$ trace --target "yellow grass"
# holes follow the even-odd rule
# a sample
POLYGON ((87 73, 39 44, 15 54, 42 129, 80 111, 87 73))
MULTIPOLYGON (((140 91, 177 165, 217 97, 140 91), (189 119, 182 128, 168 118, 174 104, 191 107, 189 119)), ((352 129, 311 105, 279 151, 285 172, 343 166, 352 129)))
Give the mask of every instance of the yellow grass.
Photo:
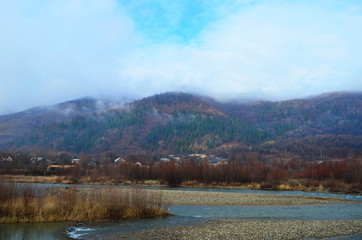
POLYGON ((52 193, 39 191, 33 187, 26 187, 22 189, 14 191, 6 186, 0 186, 1 192, 7 191, 11 193, 7 195, 3 195, 0 199, 0 223, 25 222, 75 221, 97 221, 120 220, 134 218, 145 218, 161 216, 163 217, 169 215, 162 206, 162 196, 158 192, 152 193, 138 189, 114 189, 108 188, 90 189, 81 189, 70 188, 56 191, 52 193))
POLYGON ((262 186, 258 183, 251 183, 247 185, 247 188, 255 190, 259 190, 261 187, 262 186))

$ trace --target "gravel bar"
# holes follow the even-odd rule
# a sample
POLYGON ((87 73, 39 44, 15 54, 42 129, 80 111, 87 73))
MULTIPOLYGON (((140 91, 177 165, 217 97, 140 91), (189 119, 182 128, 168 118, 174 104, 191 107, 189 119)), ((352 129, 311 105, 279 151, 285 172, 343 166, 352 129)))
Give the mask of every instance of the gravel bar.
POLYGON ((138 232, 126 235, 120 235, 116 239, 158 239, 163 240, 170 239, 191 240, 216 239, 241 239, 245 240, 252 239, 252 240, 259 239, 261 240, 266 239, 282 240, 287 239, 317 239, 333 237, 344 235, 362 234, 362 220, 337 220, 315 221, 293 220, 225 220, 211 220, 204 224, 195 226, 190 226, 172 227, 138 232))
POLYGON ((303 196, 274 195, 270 194, 237 193, 219 192, 195 191, 171 190, 154 190, 162 193, 162 197, 163 201, 171 205, 218 205, 241 206, 255 206, 290 205, 324 204, 349 203, 354 202, 349 200, 334 198, 323 197, 303 196))

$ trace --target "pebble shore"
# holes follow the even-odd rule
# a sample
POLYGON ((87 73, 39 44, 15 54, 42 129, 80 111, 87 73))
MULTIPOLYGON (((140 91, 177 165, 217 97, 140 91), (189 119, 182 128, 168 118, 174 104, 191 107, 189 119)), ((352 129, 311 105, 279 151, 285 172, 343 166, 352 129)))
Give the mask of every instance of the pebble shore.
POLYGON ((353 202, 348 200, 333 198, 322 197, 302 196, 273 195, 271 194, 251 194, 241 193, 219 192, 195 191, 167 190, 154 190, 161 192, 163 201, 172 205, 218 205, 241 206, 255 206, 288 205, 296 205, 319 204, 325 204, 348 203, 353 202))
MULTIPOLYGON (((244 239, 242 240, 271 239, 277 240, 286 239, 317 239, 333 237, 344 235, 362 234, 362 220, 314 220, 310 221, 300 220, 259 220, 219 219, 217 220, 210 220, 201 225, 189 226, 171 227, 144 231, 118 236, 117 239, 158 239, 162 240, 173 239, 188 240, 205 239, 244 239)), ((288 205, 323 204, 347 203, 352 201, 340 199, 320 197, 296 196, 257 194, 252 194, 221 192, 162 190, 162 199, 170 204, 195 205, 222 205, 255 206, 288 205)))
POLYGON ((225 220, 213 220, 201 225, 193 226, 171 227, 139 232, 121 236, 118 239, 186 239, 246 239, 272 239, 276 240, 293 239, 317 239, 333 237, 344 235, 362 234, 362 220, 339 220, 317 221, 291 220, 225 220))
POLYGON ((189 240, 224 239, 235 240, 233 239, 254 240, 262 240, 271 239, 275 240, 300 239, 317 239, 333 237, 344 235, 362 234, 362 220, 339 220, 317 221, 291 220, 211 220, 204 224, 195 226, 172 227, 153 230, 145 231, 119 236, 118 239, 128 239, 132 240, 137 239, 154 239, 165 240, 172 239, 189 240))

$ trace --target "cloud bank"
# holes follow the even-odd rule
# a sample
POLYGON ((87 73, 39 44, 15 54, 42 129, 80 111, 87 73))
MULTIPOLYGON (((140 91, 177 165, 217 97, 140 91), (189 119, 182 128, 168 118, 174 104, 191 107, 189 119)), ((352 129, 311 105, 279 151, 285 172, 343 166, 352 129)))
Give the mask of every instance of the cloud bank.
POLYGON ((3 36, 0 40, 0 67, 1 77, 0 114, 24 109, 37 105, 51 104, 85 96, 120 96, 131 95, 140 97, 166 91, 188 91, 224 99, 251 96, 280 100, 332 91, 362 90, 361 68, 362 44, 362 3, 355 1, 227 1, 173 1, 167 5, 164 1, 135 1, 119 0, 87 1, 83 0, 27 1, 0 1, 0 31, 3 36))

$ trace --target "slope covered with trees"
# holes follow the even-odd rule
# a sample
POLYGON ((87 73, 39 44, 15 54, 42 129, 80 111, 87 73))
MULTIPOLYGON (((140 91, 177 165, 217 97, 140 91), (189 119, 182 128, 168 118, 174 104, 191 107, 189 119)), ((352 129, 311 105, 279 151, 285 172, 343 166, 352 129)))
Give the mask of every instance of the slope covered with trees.
POLYGON ((12 115, 0 116, 0 148, 6 150, 26 150, 65 151, 75 153, 94 153, 115 152, 122 155, 149 154, 157 155, 168 154, 184 154, 194 152, 216 153, 230 155, 251 150, 271 154, 295 154, 307 160, 341 157, 361 154, 362 138, 362 93, 333 93, 305 99, 276 102, 258 102, 243 104, 220 103, 185 93, 163 93, 122 105, 117 105, 92 99, 81 99, 61 104, 51 108, 45 108, 12 115))

